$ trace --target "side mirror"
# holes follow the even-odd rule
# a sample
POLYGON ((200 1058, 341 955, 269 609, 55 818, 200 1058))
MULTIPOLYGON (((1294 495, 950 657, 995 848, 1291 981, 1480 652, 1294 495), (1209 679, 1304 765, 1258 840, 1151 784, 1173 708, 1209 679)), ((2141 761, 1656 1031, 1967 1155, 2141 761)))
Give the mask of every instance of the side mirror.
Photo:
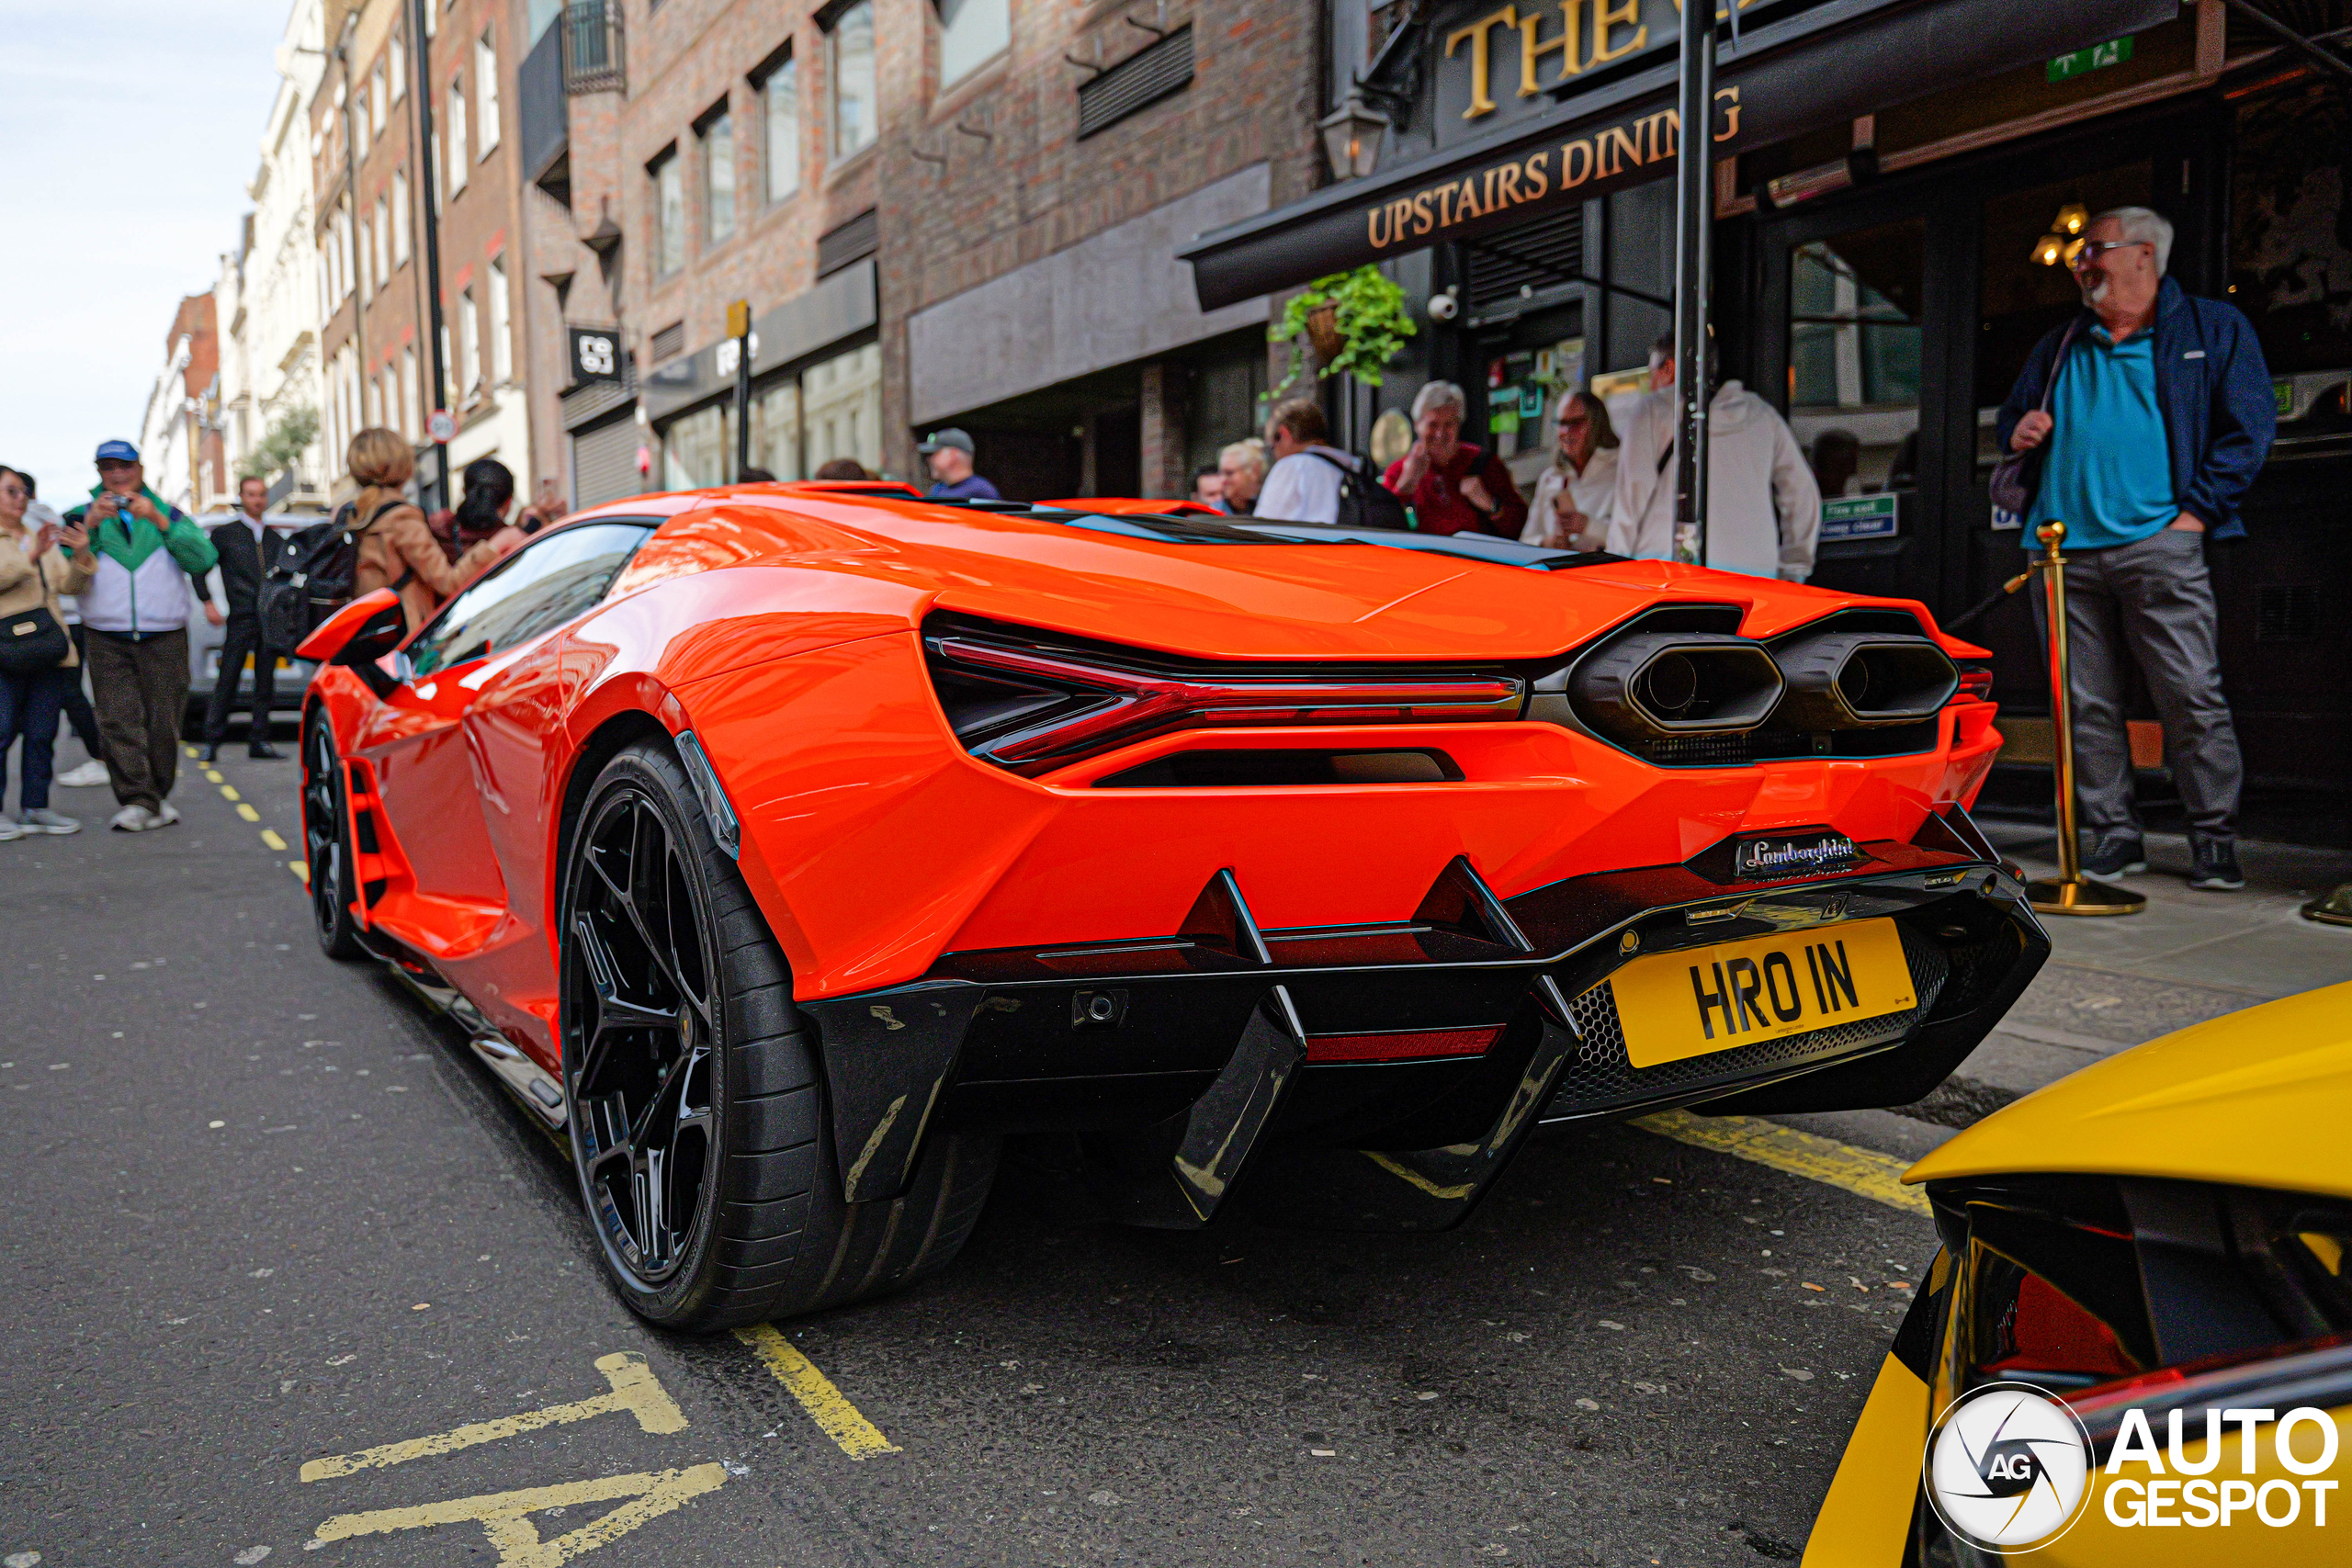
POLYGON ((361 595, 332 615, 297 646, 299 657, 324 664, 336 664, 353 669, 380 698, 395 684, 377 668, 377 661, 401 646, 407 634, 405 615, 397 592, 387 587, 361 595))

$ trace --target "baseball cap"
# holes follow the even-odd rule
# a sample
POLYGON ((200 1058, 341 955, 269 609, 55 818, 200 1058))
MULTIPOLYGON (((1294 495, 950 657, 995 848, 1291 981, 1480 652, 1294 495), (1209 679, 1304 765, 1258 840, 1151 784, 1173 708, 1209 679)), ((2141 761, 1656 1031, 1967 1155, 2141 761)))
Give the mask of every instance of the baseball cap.
POLYGON ((138 463, 140 457, 138 449, 126 440, 115 439, 102 442, 96 449, 95 460, 98 462, 116 461, 138 463))
POLYGON ((917 451, 925 457, 943 448, 953 448, 960 450, 968 456, 975 453, 974 440, 964 429, 949 427, 935 432, 918 446, 917 451))

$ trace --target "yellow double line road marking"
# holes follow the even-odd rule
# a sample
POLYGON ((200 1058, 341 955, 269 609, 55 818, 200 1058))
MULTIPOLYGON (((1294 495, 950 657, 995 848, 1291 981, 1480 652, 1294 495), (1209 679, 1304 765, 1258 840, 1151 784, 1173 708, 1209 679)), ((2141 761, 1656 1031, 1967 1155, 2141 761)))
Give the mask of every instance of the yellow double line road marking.
POLYGON ((751 1348, 812 1419, 852 1460, 863 1460, 900 1451, 796 1348, 771 1324, 760 1324, 734 1329, 735 1337, 751 1348))
POLYGON ((1844 1190, 1902 1212, 1925 1216, 1931 1211, 1923 1192, 1899 1179, 1910 1162, 1756 1118, 1736 1116, 1704 1117, 1678 1110, 1632 1119, 1630 1124, 1660 1136, 1724 1154, 1844 1190))
MULTIPOLYGON (((218 787, 224 799, 232 804, 239 817, 249 824, 260 824, 261 817, 252 805, 243 801, 238 790, 227 783, 223 774, 207 763, 202 770, 207 781, 218 787)), ((259 836, 265 847, 276 853, 284 853, 288 847, 283 837, 271 828, 262 826, 259 836)), ((290 873, 307 886, 309 879, 308 866, 300 860, 286 863, 290 873)), ((200 753, 196 747, 184 746, 185 754, 192 760, 200 759, 200 753)))

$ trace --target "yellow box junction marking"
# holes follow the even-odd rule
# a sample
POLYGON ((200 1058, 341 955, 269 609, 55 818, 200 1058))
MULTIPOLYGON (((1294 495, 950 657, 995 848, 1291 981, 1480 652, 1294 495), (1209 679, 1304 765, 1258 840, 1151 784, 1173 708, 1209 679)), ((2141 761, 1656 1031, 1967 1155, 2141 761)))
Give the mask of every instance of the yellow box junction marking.
POLYGON ((622 1352, 599 1358, 594 1365, 613 1386, 608 1393, 468 1425, 445 1432, 374 1447, 355 1453, 317 1458, 301 1465, 300 1481, 310 1483, 442 1454, 543 1428, 624 1410, 635 1416, 641 1429, 650 1434, 669 1434, 685 1429, 687 1422, 680 1409, 661 1386, 641 1354, 622 1352))
POLYGON ((1899 1178, 1910 1162, 1755 1118, 1735 1116, 1703 1117, 1678 1110, 1632 1119, 1631 1124, 1657 1134, 1837 1187, 1905 1213, 1925 1216, 1931 1211, 1921 1190, 1903 1185, 1899 1178))
POLYGON ((481 1524, 502 1568, 554 1568, 613 1540, 650 1520, 724 1484, 729 1472, 721 1462, 710 1462, 687 1468, 628 1474, 401 1507, 335 1516, 317 1526, 313 1540, 324 1544, 355 1537, 472 1521, 481 1524), (618 1499, 630 1499, 584 1526, 550 1540, 543 1540, 526 1515, 541 1509, 618 1499))
POLYGON ((862 1460, 900 1451, 839 1391, 837 1387, 772 1325, 763 1324, 734 1329, 737 1338, 750 1347, 818 1425, 852 1460, 862 1460))

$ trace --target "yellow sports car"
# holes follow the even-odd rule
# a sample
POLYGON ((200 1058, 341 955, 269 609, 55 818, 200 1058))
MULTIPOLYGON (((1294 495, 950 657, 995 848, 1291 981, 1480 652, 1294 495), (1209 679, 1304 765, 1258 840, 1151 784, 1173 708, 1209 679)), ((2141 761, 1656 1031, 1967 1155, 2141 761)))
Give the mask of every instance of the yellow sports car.
POLYGON ((1974 1124, 1911 1168, 1905 1179, 1926 1186, 1943 1246, 1878 1375, 1804 1554, 1804 1568, 1961 1568, 2018 1556, 2037 1568, 2352 1565, 2352 985, 2339 985, 2252 1009, 2165 1036, 2079 1072, 1974 1124))

